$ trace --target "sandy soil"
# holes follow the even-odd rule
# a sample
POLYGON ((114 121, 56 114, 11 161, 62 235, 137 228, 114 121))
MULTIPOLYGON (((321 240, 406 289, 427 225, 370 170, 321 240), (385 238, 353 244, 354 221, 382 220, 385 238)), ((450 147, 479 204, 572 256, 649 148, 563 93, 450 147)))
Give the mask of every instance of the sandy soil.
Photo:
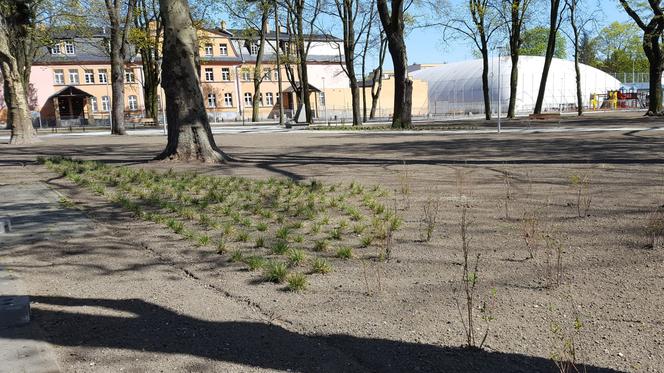
MULTIPOLYGON (((549 358, 563 347, 551 330, 552 323, 570 331, 576 316, 584 324, 574 337, 579 360, 588 364, 589 371, 664 372, 664 248, 649 249, 645 228, 651 212, 664 203, 663 134, 657 130, 596 133, 486 135, 357 133, 348 134, 298 133, 221 135, 216 140, 236 160, 224 166, 194 166, 202 173, 256 177, 279 176, 327 181, 358 181, 396 191, 396 202, 406 222, 395 238, 390 262, 330 259, 335 270, 330 274, 311 276, 309 289, 301 294, 284 293, 278 285, 256 282, 256 275, 210 251, 199 249, 154 224, 134 220, 118 209, 29 162, 37 155, 63 154, 83 159, 97 159, 137 167, 191 169, 188 165, 146 162, 164 145, 165 138, 138 136, 52 139, 29 148, 0 148, 3 179, 28 171, 76 201, 84 213, 101 227, 90 236, 14 248, 4 257, 20 271, 39 302, 46 304, 36 317, 66 370, 95 371, 140 370, 249 370, 426 372, 479 371, 556 371, 549 358), (482 299, 495 292, 490 330, 484 352, 460 348, 465 340, 452 288, 460 283, 462 255, 459 231, 461 200, 470 202, 470 250, 480 254, 478 294, 482 299), (434 199, 440 200, 439 222, 431 242, 421 242, 422 205, 434 199), (142 316, 120 324, 94 312, 62 312, 63 307, 90 305, 92 297, 96 306, 142 316), (553 240, 540 239, 531 260, 524 241, 522 216, 537 213, 538 231, 553 240), (590 209, 579 218, 576 208, 576 188, 569 182, 572 175, 589 177, 590 209), (562 250, 563 273, 560 286, 548 287, 547 260, 552 260, 554 238, 562 250), (178 324, 193 334, 181 338, 178 324), (505 199, 509 192, 509 217, 505 218, 505 199), (412 192, 406 197, 399 191, 405 184, 412 192), (158 320, 167 320, 169 327, 158 327, 158 320), (236 346, 228 352, 219 346, 236 346), (49 265, 28 266, 35 261, 49 265)), ((361 252, 368 257, 375 255, 375 247, 361 252)))

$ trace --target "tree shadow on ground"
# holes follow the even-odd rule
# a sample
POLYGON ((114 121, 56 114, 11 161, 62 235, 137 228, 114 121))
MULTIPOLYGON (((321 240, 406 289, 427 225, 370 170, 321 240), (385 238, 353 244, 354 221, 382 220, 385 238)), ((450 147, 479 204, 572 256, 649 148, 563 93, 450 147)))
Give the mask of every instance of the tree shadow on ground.
MULTIPOLYGON (((556 370, 554 364, 547 359, 519 354, 501 353, 373 338, 365 338, 347 335, 318 335, 308 336, 293 332, 278 326, 257 322, 204 320, 181 314, 141 299, 108 299, 35 296, 30 299, 35 303, 32 310, 33 319, 45 330, 46 341, 54 345, 111 348, 171 354, 184 354, 259 368, 309 372, 548 372, 556 370), (68 311, 67 307, 85 307, 89 313, 91 306, 107 309, 104 315, 68 311), (109 316, 108 310, 118 312, 127 316, 109 316)), ((611 369, 587 366, 587 372, 617 372, 611 369)), ((0 330, 0 338, 11 338, 14 334, 8 330, 0 330)))

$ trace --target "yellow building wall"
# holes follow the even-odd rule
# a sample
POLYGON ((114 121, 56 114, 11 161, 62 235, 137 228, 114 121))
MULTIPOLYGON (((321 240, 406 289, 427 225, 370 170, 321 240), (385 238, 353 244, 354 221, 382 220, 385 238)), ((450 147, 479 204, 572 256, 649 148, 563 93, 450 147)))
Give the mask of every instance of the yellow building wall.
MULTIPOLYGON (((339 117, 344 116, 348 118, 352 113, 352 101, 350 88, 339 88, 335 89, 326 89, 325 93, 328 118, 334 119, 335 115, 339 117)), ((394 78, 390 77, 382 80, 382 89, 376 107, 376 117, 389 117, 393 114, 394 91, 394 78)), ((417 116, 428 115, 428 85, 426 81, 418 80, 413 80, 412 115, 417 116)), ((371 86, 364 88, 360 88, 361 95, 363 90, 366 98, 367 115, 369 115, 372 103, 371 92, 371 86)))

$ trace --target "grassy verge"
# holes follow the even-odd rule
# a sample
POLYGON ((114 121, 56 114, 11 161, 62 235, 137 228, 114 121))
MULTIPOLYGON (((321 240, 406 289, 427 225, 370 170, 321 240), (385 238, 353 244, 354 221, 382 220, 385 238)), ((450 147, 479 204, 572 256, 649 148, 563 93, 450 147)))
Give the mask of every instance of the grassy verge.
POLYGON ((253 272, 269 262, 287 262, 288 271, 297 267, 312 266, 310 273, 329 273, 333 268, 323 258, 333 259, 337 250, 364 249, 385 239, 387 233, 400 226, 402 220, 387 205, 388 193, 379 187, 368 188, 355 182, 348 184, 324 184, 315 180, 299 183, 289 179, 275 179, 258 180, 238 177, 209 176, 193 173, 168 171, 162 172, 126 167, 116 167, 93 161, 81 161, 58 157, 40 159, 48 168, 132 212, 136 217, 163 225, 202 249, 209 248, 229 257, 229 261, 242 263, 253 272))

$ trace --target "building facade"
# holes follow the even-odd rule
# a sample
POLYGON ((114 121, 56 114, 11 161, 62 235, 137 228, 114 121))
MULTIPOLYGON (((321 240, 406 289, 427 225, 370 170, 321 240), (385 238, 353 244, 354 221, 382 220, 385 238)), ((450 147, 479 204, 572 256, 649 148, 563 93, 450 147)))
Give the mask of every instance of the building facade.
MULTIPOLYGON (((108 49, 109 30, 99 29, 83 37, 72 33, 59 35, 56 43, 40 51, 32 67, 31 83, 36 95, 36 100, 42 123, 48 126, 76 125, 80 123, 109 124, 112 95, 108 49)), ((227 30, 222 22, 221 27, 199 30, 201 69, 200 73, 201 89, 210 118, 212 122, 251 120, 254 88, 254 71, 259 44, 255 36, 241 30, 227 30)), ((325 107, 325 89, 348 89, 348 79, 340 64, 343 60, 341 40, 329 35, 311 35, 308 59, 308 70, 312 94, 310 98, 315 117, 320 118, 325 107)), ((284 115, 289 119, 297 110, 298 103, 288 75, 298 86, 297 67, 293 65, 287 76, 287 66, 281 65, 282 92, 278 88, 279 75, 276 64, 276 32, 270 32, 267 36, 260 74, 259 118, 269 120, 279 116, 279 100, 283 98, 284 115)), ((140 54, 131 54, 125 64, 125 106, 127 118, 130 122, 143 116, 145 105, 143 90, 143 73, 140 54)), ((287 54, 291 49, 288 33, 280 33, 281 55, 287 54)), ((159 89, 159 108, 163 100, 163 90, 159 89)))

